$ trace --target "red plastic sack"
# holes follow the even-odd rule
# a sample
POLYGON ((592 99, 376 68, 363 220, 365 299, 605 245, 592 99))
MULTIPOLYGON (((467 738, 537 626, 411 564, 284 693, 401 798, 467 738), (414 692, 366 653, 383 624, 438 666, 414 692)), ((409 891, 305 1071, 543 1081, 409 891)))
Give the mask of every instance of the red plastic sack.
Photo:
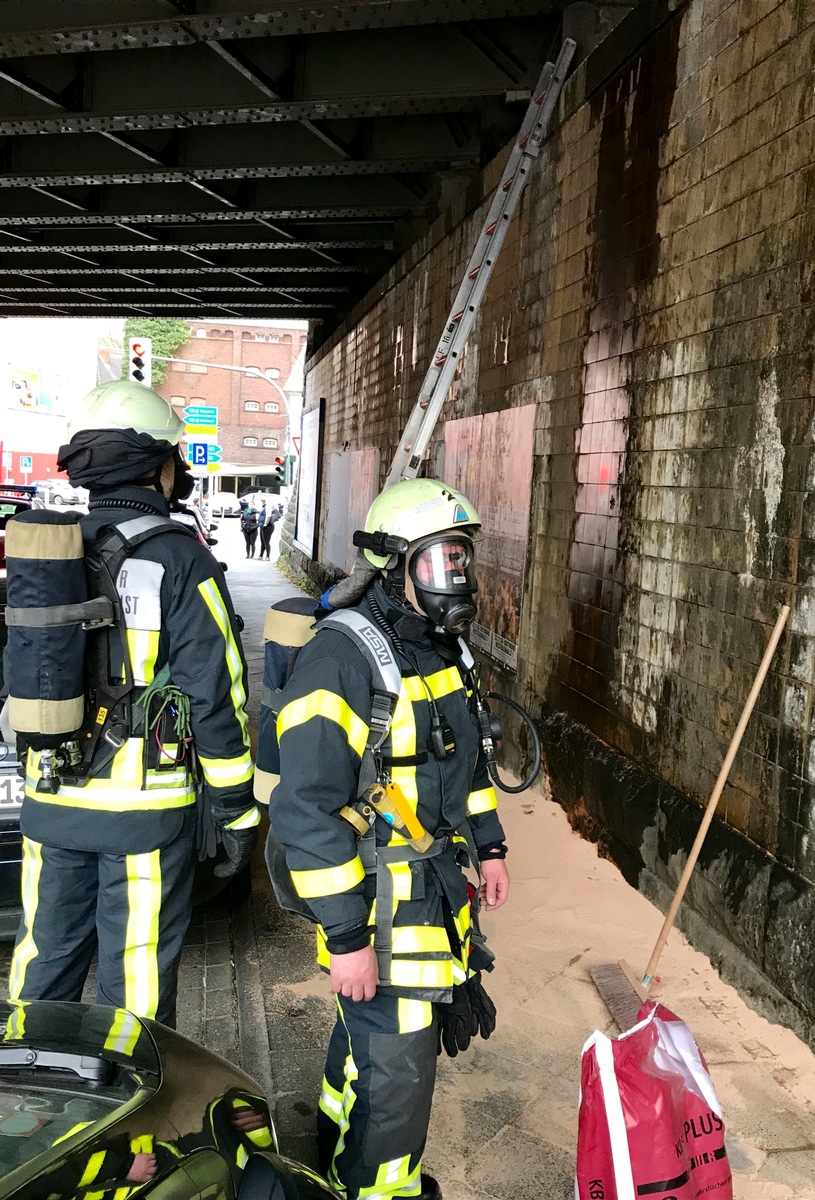
POLYGON ((575 1196, 579 1200, 732 1200, 732 1181, 724 1143, 724 1123, 713 1082, 688 1026, 663 1006, 648 1001, 638 1013, 638 1024, 615 1040, 596 1031, 583 1047, 575 1196))

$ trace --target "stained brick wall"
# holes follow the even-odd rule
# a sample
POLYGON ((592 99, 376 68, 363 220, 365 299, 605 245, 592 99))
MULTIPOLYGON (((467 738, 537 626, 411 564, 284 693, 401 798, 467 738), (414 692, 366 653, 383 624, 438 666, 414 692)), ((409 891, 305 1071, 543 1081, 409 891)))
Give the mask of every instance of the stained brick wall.
MULTIPOLYGON (((672 881, 688 847, 664 838, 664 787, 694 804, 706 800, 781 604, 791 602, 794 614, 719 808, 722 838, 733 831, 730 866, 710 860, 711 885, 697 904, 815 1022, 815 973, 799 979, 815 905, 815 740, 812 735, 815 658, 815 460, 812 447, 815 316, 815 8, 810 0, 697 0, 679 7, 654 1, 638 8, 573 76, 562 97, 560 121, 530 179, 444 415, 449 418, 537 402, 533 508, 517 682, 504 681, 567 740, 569 722, 581 724, 580 761, 601 745, 627 757, 651 815, 626 831, 603 797, 602 774, 572 773, 560 799, 618 829, 608 839, 628 843, 629 864, 672 881), (787 901, 796 905, 776 921, 774 946, 761 940, 787 901), (767 878, 747 865, 763 850, 767 878), (736 890, 737 864, 754 873, 736 890), (740 911, 754 878, 761 893, 740 911), (643 12, 656 26, 644 39, 643 12)), ((307 406, 328 397, 326 450, 377 444, 388 464, 485 210, 468 194, 391 274, 350 326, 316 356, 307 379, 307 406)), ((560 742, 548 750, 557 795, 559 766, 568 775, 560 742)), ((487 196, 501 172, 494 163, 482 183, 487 196)), ((611 788, 623 807, 626 789, 611 788)))

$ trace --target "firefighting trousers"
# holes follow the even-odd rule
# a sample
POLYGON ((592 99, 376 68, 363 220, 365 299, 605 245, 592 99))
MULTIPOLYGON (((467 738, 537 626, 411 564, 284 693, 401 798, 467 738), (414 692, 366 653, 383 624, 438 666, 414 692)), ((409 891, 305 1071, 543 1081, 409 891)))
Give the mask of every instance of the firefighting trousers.
POLYGON ((429 1001, 402 999, 377 992, 373 1000, 356 1002, 338 995, 338 1015, 329 1046, 318 1115, 318 1146, 321 1168, 331 1184, 350 1199, 418 1195, 421 1189, 421 1161, 427 1137, 436 1073, 437 1045, 437 1020, 434 1007, 429 1001))
POLYGON ((194 817, 191 812, 176 840, 157 850, 131 855, 62 849, 23 838, 22 889, 23 913, 11 964, 9 990, 11 1000, 80 1000, 94 952, 98 949, 97 1000, 173 1026, 175 1020, 178 962, 190 917, 194 864, 194 817))

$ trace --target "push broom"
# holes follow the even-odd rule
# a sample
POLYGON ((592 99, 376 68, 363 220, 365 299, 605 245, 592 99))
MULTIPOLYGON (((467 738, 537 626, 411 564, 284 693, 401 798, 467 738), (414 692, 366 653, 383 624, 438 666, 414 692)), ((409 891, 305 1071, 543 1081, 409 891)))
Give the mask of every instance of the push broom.
POLYGON ((591 967, 590 973, 600 995, 621 1031, 628 1029, 636 1023, 638 1011, 647 998, 654 982, 656 969, 697 861, 701 849, 757 699, 789 615, 790 606, 782 607, 718 776, 707 803, 701 823, 673 898, 643 975, 638 979, 626 960, 591 967))

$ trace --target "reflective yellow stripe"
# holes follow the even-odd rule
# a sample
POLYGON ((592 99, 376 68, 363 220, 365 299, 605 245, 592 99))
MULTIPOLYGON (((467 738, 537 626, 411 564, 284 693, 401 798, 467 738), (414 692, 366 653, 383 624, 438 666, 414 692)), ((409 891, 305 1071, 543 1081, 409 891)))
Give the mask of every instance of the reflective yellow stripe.
POLYGON ((34 921, 38 906, 40 877, 42 870, 42 845, 23 836, 22 880, 21 885, 23 911, 24 935, 14 949, 10 973, 9 990, 9 998, 13 1001, 19 1000, 23 990, 27 965, 39 954, 34 935, 34 921))
POLYGON ((346 863, 333 867, 311 870, 291 871, 291 877, 298 895, 304 899, 338 894, 349 890, 364 879, 364 869, 358 855, 346 863))
POLYGON ((344 731, 350 746, 360 758, 366 747, 369 729, 367 725, 351 708, 345 700, 336 694, 324 689, 318 689, 306 696, 292 701, 285 705, 278 716, 276 728, 279 742, 288 730, 306 723, 313 718, 320 717, 336 722, 344 731))
MULTIPOLYGON (((406 690, 406 680, 402 679, 400 694, 393 715, 390 736, 391 748, 390 753, 395 757, 413 757, 416 753, 416 727, 412 704, 406 690)), ((391 776, 394 782, 398 784, 413 810, 418 806, 417 774, 415 766, 391 767, 391 776)), ((391 844, 400 844, 400 839, 394 835, 391 840, 391 844)))
POLYGON ((128 915, 123 964, 125 987, 125 1007, 138 1016, 154 1018, 157 1010, 159 994, 157 951, 161 897, 160 849, 148 853, 126 856, 128 915))
POLYGON ((227 829, 234 830, 242 830, 252 828, 258 825, 260 821, 260 811, 254 804, 251 808, 231 822, 223 826, 227 829))
POLYGON ((411 896, 412 880, 411 868, 409 863, 395 863, 389 865, 393 882, 393 895, 395 901, 410 900, 411 896))
POLYGON ((428 962, 414 961, 403 959, 394 959, 392 963, 391 982, 393 987, 416 987, 436 989, 445 989, 453 986, 453 960, 436 960, 428 962))
POLYGON ((228 787, 251 781, 253 773, 253 765, 250 752, 248 749, 244 754, 231 759, 209 758, 199 754, 199 758, 207 784, 217 787, 228 787))
POLYGON ((428 690, 434 699, 439 699, 456 691, 464 690, 463 680, 456 666, 451 666, 423 678, 419 676, 406 677, 403 682, 409 699, 414 702, 428 699, 428 690))
POLYGON ((470 815, 473 815, 493 810, 497 808, 497 797, 494 789, 491 785, 486 788, 471 792, 468 797, 467 806, 467 810, 470 815))
POLYGON ((91 809, 112 812, 142 811, 185 807, 196 803, 197 796, 195 790, 180 790, 176 788, 151 788, 147 791, 135 790, 130 791, 108 788, 105 792, 93 790, 92 796, 87 795, 88 790, 62 786, 58 795, 36 792, 36 780, 26 780, 25 797, 37 802, 62 807, 91 809))
POLYGON ((133 1153, 152 1153, 154 1148, 153 1134, 142 1134, 131 1139, 130 1148, 133 1153))
POLYGON ((99 1151, 91 1155, 87 1163, 84 1171, 78 1182, 78 1187, 83 1187, 89 1185, 98 1175, 104 1163, 106 1151, 99 1151))
POLYGON ((433 1005, 427 1001, 398 998, 398 1024, 400 1033, 416 1032, 431 1026, 433 1018, 433 1005))
POLYGON ((89 1127, 94 1122, 88 1121, 80 1122, 73 1126, 65 1133, 56 1138, 52 1143, 52 1145, 57 1145, 63 1142, 75 1134, 89 1127))
POLYGON ((25 1009, 28 1002, 22 1001, 18 1001, 13 1007, 7 1020, 4 1037, 4 1041, 20 1040, 24 1036, 25 1030, 25 1009))
POLYGON ((394 926, 393 931, 393 953, 402 955, 424 953, 450 953, 450 943, 447 933, 443 928, 435 926, 394 926))
POLYGON ((122 1054, 131 1055, 138 1039, 141 1027, 137 1017, 124 1009, 118 1008, 104 1045, 106 1050, 114 1050, 122 1054))
POLYGON ((128 628, 126 632, 127 647, 134 681, 137 685, 148 684, 152 682, 155 676, 155 666, 158 655, 160 631, 156 630, 144 630, 128 628))
POLYGON ((398 1192, 399 1196, 411 1196, 420 1194, 421 1188, 420 1174, 421 1170, 421 1162, 413 1170, 408 1171, 411 1156, 408 1155, 386 1162, 379 1167, 375 1184, 358 1190, 359 1200, 384 1200, 393 1196, 398 1192))
POLYGON ((243 669, 240 653, 232 629, 229 615, 214 579, 214 577, 198 585, 198 589, 224 638, 225 646, 225 655, 231 681, 230 693, 236 717, 239 723, 244 744, 249 747, 248 728, 248 721, 245 708, 247 698, 243 678, 243 669))

